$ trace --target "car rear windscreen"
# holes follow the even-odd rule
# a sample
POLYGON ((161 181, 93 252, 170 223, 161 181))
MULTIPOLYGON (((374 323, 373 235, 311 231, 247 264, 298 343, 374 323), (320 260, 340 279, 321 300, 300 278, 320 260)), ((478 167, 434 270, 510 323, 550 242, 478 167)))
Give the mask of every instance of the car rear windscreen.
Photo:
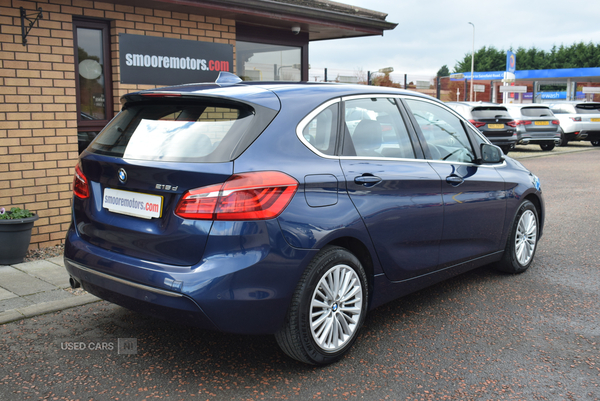
POLYGON ((484 106, 486 107, 477 107, 473 108, 472 113, 473 118, 478 119, 489 119, 498 118, 511 117, 510 116, 506 108, 504 107, 484 106))
POLYGON ((549 108, 545 107, 525 107, 521 109, 521 113, 523 116, 530 117, 551 117, 554 115, 553 114, 549 108))
POLYGON ((174 101, 145 102, 128 105, 115 118, 98 136, 88 149, 93 153, 138 160, 173 162, 223 162, 232 160, 236 149, 244 137, 251 129, 255 114, 255 110, 246 105, 217 101, 174 101))
POLYGON ((579 114, 600 114, 600 103, 596 104, 580 104, 576 105, 576 113, 579 114))

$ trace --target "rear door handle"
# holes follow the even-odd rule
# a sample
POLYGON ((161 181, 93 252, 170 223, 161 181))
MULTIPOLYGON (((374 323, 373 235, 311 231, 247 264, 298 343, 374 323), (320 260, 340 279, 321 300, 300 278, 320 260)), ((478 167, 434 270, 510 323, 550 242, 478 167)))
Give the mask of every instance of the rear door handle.
POLYGON ((377 184, 382 181, 382 178, 376 176, 370 175, 365 175, 361 176, 355 177, 354 182, 359 185, 368 186, 373 186, 377 184))

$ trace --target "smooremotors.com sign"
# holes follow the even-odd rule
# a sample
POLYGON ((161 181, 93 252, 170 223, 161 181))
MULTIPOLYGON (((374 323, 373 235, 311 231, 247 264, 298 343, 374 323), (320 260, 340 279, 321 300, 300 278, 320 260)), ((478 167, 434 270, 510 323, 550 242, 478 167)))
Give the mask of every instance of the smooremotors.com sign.
POLYGON ((119 34, 120 63, 121 83, 132 84, 173 85, 189 83, 214 82, 220 71, 233 72, 233 46, 226 44, 126 34, 119 34))

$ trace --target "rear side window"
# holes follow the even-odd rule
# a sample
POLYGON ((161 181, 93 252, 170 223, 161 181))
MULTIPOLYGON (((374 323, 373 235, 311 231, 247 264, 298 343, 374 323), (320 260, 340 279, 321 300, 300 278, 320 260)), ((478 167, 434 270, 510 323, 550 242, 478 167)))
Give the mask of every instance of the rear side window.
POLYGON ((174 101, 157 103, 140 103, 129 105, 102 131, 90 147, 91 152, 130 159, 152 161, 177 162, 223 162, 232 160, 236 149, 251 127, 256 112, 249 106, 222 102, 216 103, 212 102, 174 101))
POLYGON ((307 141, 318 150, 324 154, 333 156, 335 154, 337 126, 338 122, 338 102, 328 107, 312 119, 303 130, 302 134, 306 141, 307 141))
POLYGON ((600 104, 578 104, 576 107, 576 113, 579 114, 600 114, 600 104))
POLYGON ((509 113, 505 107, 495 107, 491 106, 489 107, 477 107, 472 109, 472 114, 475 119, 492 119, 497 118, 510 117, 509 113))
POLYGON ((343 156, 397 158, 405 158, 414 159, 415 155, 408 131, 399 110, 395 98, 365 98, 345 101, 344 124, 344 133, 343 156))
POLYGON ((521 109, 521 113, 523 116, 530 117, 549 117, 553 116, 553 114, 549 108, 545 107, 525 107, 521 109))

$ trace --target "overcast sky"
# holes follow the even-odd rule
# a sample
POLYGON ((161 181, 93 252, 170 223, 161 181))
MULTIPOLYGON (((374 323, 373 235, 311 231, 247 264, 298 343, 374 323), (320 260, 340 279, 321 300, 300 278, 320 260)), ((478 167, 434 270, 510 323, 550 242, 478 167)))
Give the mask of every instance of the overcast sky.
POLYGON ((475 51, 484 46, 493 46, 500 50, 535 47, 547 51, 554 45, 570 46, 574 43, 600 43, 600 0, 477 0, 336 0, 343 3, 386 13, 388 22, 398 23, 397 27, 381 36, 313 42, 309 46, 310 68, 321 68, 372 71, 391 66, 395 73, 422 75, 435 75, 441 66, 447 65, 451 72, 459 59, 472 52, 473 28, 468 22, 475 24, 475 51))

